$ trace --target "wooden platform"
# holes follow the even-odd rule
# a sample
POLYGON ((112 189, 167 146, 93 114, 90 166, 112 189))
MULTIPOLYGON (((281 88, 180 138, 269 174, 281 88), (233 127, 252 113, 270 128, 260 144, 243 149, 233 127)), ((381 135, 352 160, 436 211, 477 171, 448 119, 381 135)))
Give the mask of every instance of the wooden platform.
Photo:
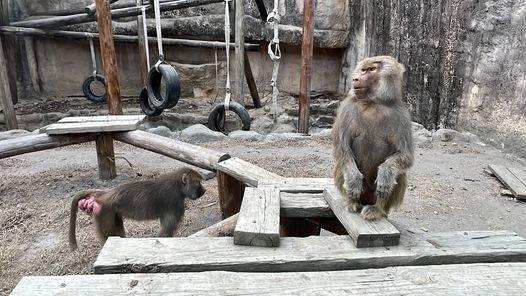
POLYGON ((248 186, 257 187, 260 181, 262 181, 267 184, 276 182, 280 182, 283 178, 278 175, 253 164, 236 157, 233 157, 228 160, 222 161, 217 164, 217 170, 227 174, 230 176, 243 182, 248 186))
POLYGON ((113 237, 109 238, 99 255, 94 265, 94 273, 106 273, 191 272, 212 271, 217 270, 243 272, 289 272, 342 270, 372 268, 380 268, 388 266, 502 262, 526 262, 526 240, 512 232, 506 231, 474 231, 472 232, 454 232, 419 235, 404 233, 398 246, 373 248, 357 248, 348 236, 313 236, 306 238, 283 237, 278 248, 263 248, 234 245, 231 237, 208 238, 204 237, 178 238, 124 238, 113 237))
POLYGON ((524 169, 491 164, 488 167, 499 180, 512 192, 517 199, 526 200, 526 172, 524 169))
POLYGON ((55 123, 41 129, 40 131, 52 135, 68 134, 91 133, 108 132, 125 131, 136 130, 145 117, 145 115, 107 115, 105 116, 73 117, 67 117, 62 119, 55 123))
POLYGON ((199 273, 141 274, 67 276, 59 277, 24 277, 11 294, 13 296, 37 295, 41 296, 52 295, 220 295, 396 295, 489 295, 522 296, 526 290, 526 263, 495 263, 487 264, 420 266, 387 267, 382 269, 322 272, 274 273, 238 273, 218 271, 199 273))

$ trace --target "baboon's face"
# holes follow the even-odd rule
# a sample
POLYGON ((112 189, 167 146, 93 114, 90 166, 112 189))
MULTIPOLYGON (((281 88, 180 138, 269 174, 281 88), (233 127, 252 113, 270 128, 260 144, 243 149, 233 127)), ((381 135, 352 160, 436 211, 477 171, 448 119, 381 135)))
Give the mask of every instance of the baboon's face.
POLYGON ((206 190, 202 184, 203 179, 202 179, 201 175, 196 172, 194 173, 189 173, 184 176, 183 177, 184 191, 185 197, 187 197, 193 200, 197 199, 204 195, 206 191, 206 190))
POLYGON ((377 87, 379 81, 381 76, 380 67, 381 69, 381 63, 375 62, 370 63, 364 63, 355 73, 355 77, 353 77, 353 88, 355 94, 358 99, 364 99, 374 92, 377 87))

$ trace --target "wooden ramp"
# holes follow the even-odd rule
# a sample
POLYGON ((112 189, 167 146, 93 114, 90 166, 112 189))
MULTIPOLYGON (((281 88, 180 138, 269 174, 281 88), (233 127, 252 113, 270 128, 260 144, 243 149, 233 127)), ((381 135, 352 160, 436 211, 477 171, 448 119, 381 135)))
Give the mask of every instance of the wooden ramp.
POLYGON ((488 167, 499 180, 512 192, 517 199, 526 200, 526 172, 524 169, 491 164, 488 167))
POLYGON ((11 296, 39 295, 39 296, 54 295, 203 295, 352 295, 492 295, 523 296, 526 290, 526 263, 494 263, 488 264, 418 266, 389 267, 384 269, 322 272, 276 273, 237 273, 220 271, 199 273, 145 274, 100 275, 67 276, 59 277, 24 277, 12 292, 11 296))
POLYGON ((471 232, 454 232, 417 235, 406 233, 402 237, 400 245, 387 248, 356 248, 348 236, 313 236, 305 238, 283 237, 280 241, 280 246, 275 248, 262 248, 234 245, 231 237, 150 238, 126 238, 110 237, 101 251, 94 265, 94 273, 105 273, 196 272, 217 270, 243 272, 284 272, 323 271, 374 268, 390 266, 501 262, 526 262, 526 240, 513 232, 505 231, 473 231, 471 232))

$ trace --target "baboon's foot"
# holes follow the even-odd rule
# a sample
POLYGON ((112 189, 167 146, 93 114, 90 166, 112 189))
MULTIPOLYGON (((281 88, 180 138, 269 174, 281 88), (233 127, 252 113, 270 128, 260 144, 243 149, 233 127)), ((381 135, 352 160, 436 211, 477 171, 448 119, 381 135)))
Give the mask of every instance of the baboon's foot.
POLYGON ((363 219, 368 220, 377 220, 383 218, 388 216, 381 210, 378 207, 370 205, 366 205, 361 211, 361 215, 363 219))
POLYGON ((355 199, 349 199, 347 203, 346 207, 349 212, 354 212, 354 213, 362 211, 363 205, 359 200, 355 199))

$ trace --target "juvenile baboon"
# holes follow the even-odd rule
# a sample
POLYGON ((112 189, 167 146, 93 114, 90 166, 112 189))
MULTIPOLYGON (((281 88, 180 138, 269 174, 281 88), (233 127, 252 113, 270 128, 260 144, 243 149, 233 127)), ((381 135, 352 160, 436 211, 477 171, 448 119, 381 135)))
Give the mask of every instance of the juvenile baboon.
POLYGON ((405 70, 403 65, 390 56, 377 56, 364 59, 358 64, 353 73, 353 87, 339 108, 333 131, 333 152, 335 160, 335 183, 341 193, 349 198, 348 203, 349 210, 356 212, 361 211, 362 218, 372 220, 387 216, 391 208, 401 205, 406 187, 406 172, 413 162, 414 153, 410 115, 405 105, 402 101, 402 77, 405 70))
POLYGON ((172 236, 184 214, 185 209, 184 198, 196 199, 202 196, 206 191, 201 183, 203 177, 197 172, 189 168, 183 168, 171 173, 163 175, 153 180, 137 181, 120 185, 110 190, 89 190, 78 193, 74 198, 71 204, 69 239, 70 248, 74 251, 77 247, 75 230, 77 210, 80 209, 93 217, 99 237, 104 241, 110 236, 126 236, 122 218, 129 218, 137 220, 147 220, 160 219, 161 228, 159 236, 165 237, 172 236))

